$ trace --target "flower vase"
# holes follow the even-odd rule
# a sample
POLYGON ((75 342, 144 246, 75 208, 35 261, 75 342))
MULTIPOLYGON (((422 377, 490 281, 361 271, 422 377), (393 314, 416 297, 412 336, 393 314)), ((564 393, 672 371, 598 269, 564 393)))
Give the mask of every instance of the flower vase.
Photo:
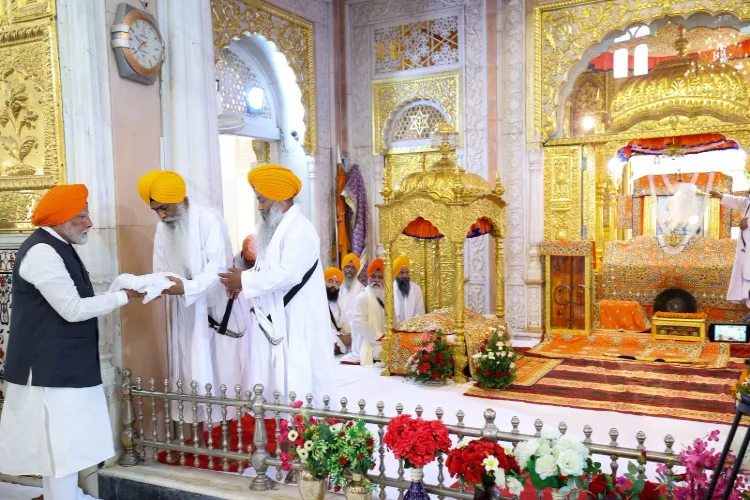
POLYGON ((348 500, 371 500, 372 494, 367 488, 364 483, 364 480, 362 475, 358 473, 352 473, 350 478, 347 482, 345 489, 344 487, 345 498, 348 500))
POLYGON ((423 468, 414 468, 410 469, 411 479, 411 484, 409 488, 406 492, 403 498, 405 500, 430 500, 429 496, 424 489, 422 482, 423 476, 423 468))
POLYGON ((494 500, 500 498, 499 491, 495 487, 494 482, 486 485, 478 485, 474 487, 474 500, 494 500))
POLYGON ((297 473, 297 483, 300 496, 303 500, 323 500, 326 492, 326 481, 314 478, 308 471, 304 470, 297 473))
POLYGON ((551 496, 552 500, 564 500, 566 499, 566 495, 560 493, 558 488, 552 488, 551 491, 551 496))

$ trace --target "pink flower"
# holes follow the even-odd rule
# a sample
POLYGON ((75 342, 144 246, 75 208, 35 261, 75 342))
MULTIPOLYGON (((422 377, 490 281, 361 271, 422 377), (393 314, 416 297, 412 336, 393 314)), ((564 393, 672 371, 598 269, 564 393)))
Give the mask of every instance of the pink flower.
POLYGON ((708 435, 708 441, 714 441, 718 442, 719 441, 719 437, 720 431, 717 429, 713 431, 708 435))
POLYGON ((434 342, 430 342, 425 348, 425 351, 429 353, 433 352, 434 348, 434 342))
POLYGON ((304 403, 300 400, 296 401, 292 404, 293 409, 294 408, 300 408, 303 404, 304 403))
POLYGON ((430 334, 425 332, 420 335, 420 340, 424 342, 428 342, 432 339, 431 338, 430 334))

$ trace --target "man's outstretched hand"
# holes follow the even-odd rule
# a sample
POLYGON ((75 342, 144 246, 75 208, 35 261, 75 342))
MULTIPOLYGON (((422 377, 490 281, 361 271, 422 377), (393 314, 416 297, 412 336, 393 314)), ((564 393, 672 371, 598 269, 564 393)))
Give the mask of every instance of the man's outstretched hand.
POLYGON ((238 293, 242 288, 242 280, 241 275, 243 271, 237 268, 231 268, 225 273, 219 273, 221 283, 225 286, 230 297, 229 292, 238 293))
POLYGON ((171 276, 167 276, 166 278, 174 283, 174 285, 162 291, 162 295, 171 295, 180 296, 184 295, 185 291, 184 289, 184 285, 181 279, 171 276))

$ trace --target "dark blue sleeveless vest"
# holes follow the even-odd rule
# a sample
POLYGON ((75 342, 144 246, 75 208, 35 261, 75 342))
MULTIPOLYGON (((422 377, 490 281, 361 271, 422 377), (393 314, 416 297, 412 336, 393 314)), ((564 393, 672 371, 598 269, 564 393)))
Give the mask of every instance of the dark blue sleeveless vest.
POLYGON ((48 244, 61 256, 81 298, 94 297, 94 290, 87 271, 76 251, 71 245, 53 236, 43 229, 39 229, 28 237, 17 253, 13 274, 11 305, 11 321, 5 368, 5 379, 10 383, 26 385, 31 370, 33 386, 79 388, 96 386, 102 383, 100 371, 98 345, 98 327, 96 318, 81 322, 71 323, 62 318, 45 299, 35 286, 20 278, 19 269, 29 249, 40 243, 48 244))

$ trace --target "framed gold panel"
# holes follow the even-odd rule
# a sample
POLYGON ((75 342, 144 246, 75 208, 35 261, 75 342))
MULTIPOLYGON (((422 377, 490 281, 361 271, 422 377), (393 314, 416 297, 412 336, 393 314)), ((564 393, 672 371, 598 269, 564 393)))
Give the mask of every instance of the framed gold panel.
POLYGON ((581 238, 582 217, 581 194, 581 172, 582 151, 580 146, 566 146, 562 147, 544 147, 544 180, 545 226, 544 230, 545 240, 577 240, 581 238))
POLYGON ((302 102, 305 112, 304 121, 306 128, 304 143, 306 152, 310 155, 316 154, 317 140, 315 50, 314 24, 310 21, 285 10, 260 0, 211 0, 212 25, 213 29, 215 61, 219 60, 224 49, 229 47, 230 43, 246 35, 260 34, 273 43, 286 58, 294 74, 302 95, 302 102))

